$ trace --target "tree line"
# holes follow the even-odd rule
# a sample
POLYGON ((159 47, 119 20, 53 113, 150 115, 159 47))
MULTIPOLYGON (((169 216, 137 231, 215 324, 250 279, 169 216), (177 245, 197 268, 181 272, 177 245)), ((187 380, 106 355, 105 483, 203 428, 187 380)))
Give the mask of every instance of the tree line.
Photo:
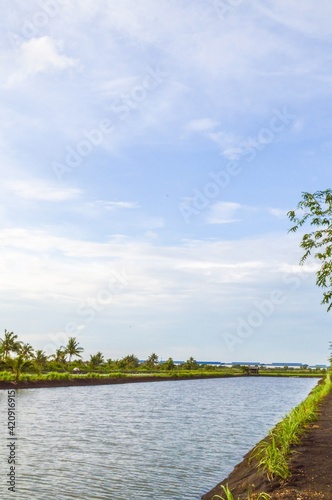
POLYGON ((162 363, 156 353, 152 353, 144 362, 140 362, 137 356, 133 354, 128 355, 119 360, 105 359, 104 355, 100 351, 91 355, 88 360, 83 360, 82 355, 84 350, 75 337, 69 337, 66 345, 56 349, 54 354, 48 355, 42 350, 39 349, 35 350, 31 344, 20 341, 17 334, 5 330, 4 335, 0 340, 0 370, 11 370, 16 373, 18 371, 33 371, 37 373, 44 371, 68 371, 76 368, 83 371, 100 371, 135 370, 139 368, 141 370, 157 370, 161 368, 168 371, 177 368, 181 368, 187 370, 191 370, 200 368, 198 362, 192 357, 177 367, 172 358, 169 358, 162 363))

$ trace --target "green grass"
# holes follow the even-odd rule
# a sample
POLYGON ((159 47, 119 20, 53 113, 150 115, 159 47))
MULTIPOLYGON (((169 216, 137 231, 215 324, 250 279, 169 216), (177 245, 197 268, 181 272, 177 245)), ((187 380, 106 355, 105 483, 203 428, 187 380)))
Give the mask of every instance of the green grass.
MULTIPOLYGON (((235 377, 244 376, 241 371, 236 369, 208 370, 205 368, 204 370, 200 369, 190 370, 176 369, 168 371, 163 371, 159 369, 155 371, 142 371, 140 370, 130 371, 98 372, 77 373, 58 371, 54 371, 39 373, 31 373, 31 370, 20 374, 19 380, 34 382, 52 380, 94 379, 109 377, 114 378, 137 377, 141 376, 155 378, 175 378, 180 380, 187 378, 205 378, 212 377, 216 378, 231 377, 235 377)), ((312 376, 317 377, 317 374, 302 374, 291 372, 267 373, 262 371, 258 376, 293 376, 297 377, 301 376, 305 377, 312 376)), ((0 373, 0 381, 6 382, 10 382, 14 381, 14 377, 11 371, 5 370, 0 373)))
POLYGON ((10 381, 14 381, 15 378, 13 373, 11 372, 6 371, 2 371, 1 373, 0 371, 0 380, 3 381, 9 382, 10 381))
POLYGON ((311 392, 308 397, 288 414, 275 428, 271 430, 267 439, 258 443, 251 454, 250 461, 255 459, 257 467, 264 472, 269 480, 276 478, 287 479, 290 475, 290 471, 288 465, 293 446, 298 445, 301 441, 301 437, 304 433, 307 425, 316 420, 320 403, 332 389, 332 385, 330 375, 327 375, 324 381, 316 386, 311 392))
MULTIPOLYGON (((211 500, 235 500, 235 499, 228 486, 228 485, 220 487, 223 489, 223 496, 218 495, 214 495, 211 500)), ((249 492, 248 491, 248 495, 247 500, 268 500, 271 498, 269 494, 265 493, 253 494, 249 492)))

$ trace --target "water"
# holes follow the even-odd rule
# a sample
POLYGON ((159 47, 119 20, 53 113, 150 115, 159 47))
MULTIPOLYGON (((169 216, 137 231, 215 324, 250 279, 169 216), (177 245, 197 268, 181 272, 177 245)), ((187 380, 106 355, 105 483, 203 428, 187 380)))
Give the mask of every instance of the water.
POLYGON ((289 410, 305 398, 317 381, 313 379, 261 378, 249 377, 187 381, 144 383, 120 385, 19 390, 17 394, 18 455, 16 493, 8 492, 6 483, 8 470, 7 457, 6 399, 8 391, 0 391, 0 499, 31 500, 107 499, 119 500, 196 500, 226 476, 242 458, 289 410))

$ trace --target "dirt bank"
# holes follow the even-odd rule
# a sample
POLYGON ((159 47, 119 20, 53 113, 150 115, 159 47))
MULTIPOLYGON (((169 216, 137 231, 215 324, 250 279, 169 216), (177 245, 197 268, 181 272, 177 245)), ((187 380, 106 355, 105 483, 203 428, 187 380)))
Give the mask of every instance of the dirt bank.
MULTIPOLYGON (((107 385, 114 384, 136 383, 149 382, 171 381, 190 380, 220 378, 227 378, 236 376, 234 375, 225 375, 221 376, 209 375, 206 376, 202 375, 191 375, 193 376, 173 377, 164 377, 142 376, 119 377, 91 378, 90 379, 84 378, 78 378, 67 380, 45 380, 29 382, 31 381, 22 381, 17 383, 0 381, 0 389, 11 389, 48 388, 58 387, 79 386, 107 385)), ((235 375, 239 377, 243 375, 235 375)))
POLYGON ((301 445, 293 448, 293 454, 290 464, 291 476, 284 484, 277 481, 273 483, 268 482, 263 475, 259 473, 252 463, 251 466, 248 461, 251 451, 245 455, 244 460, 236 466, 231 474, 208 493, 202 496, 202 500, 212 500, 213 495, 218 494, 222 496, 220 485, 228 485, 236 499, 247 500, 249 487, 255 494, 264 491, 271 495, 271 500, 313 500, 317 499, 332 500, 332 393, 330 393, 321 404, 318 420, 308 428, 301 445))

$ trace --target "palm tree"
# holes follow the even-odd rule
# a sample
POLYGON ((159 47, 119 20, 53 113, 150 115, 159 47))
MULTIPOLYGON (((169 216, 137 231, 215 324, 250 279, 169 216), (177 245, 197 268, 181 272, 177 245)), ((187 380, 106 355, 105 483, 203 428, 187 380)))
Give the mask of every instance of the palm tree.
POLYGON ((15 382, 17 383, 22 372, 25 368, 29 368, 31 365, 31 361, 24 358, 25 357, 21 354, 14 358, 7 358, 6 363, 12 370, 15 376, 15 382))
POLYGON ((183 368, 189 370, 190 370, 198 368, 199 366, 196 360, 192 357, 191 357, 184 363, 183 368))
POLYGON ((89 366, 90 364, 91 368, 95 368, 99 366, 105 362, 104 357, 102 353, 100 352, 98 352, 98 353, 94 355, 90 355, 89 366))
POLYGON ((44 365, 47 361, 47 357, 46 353, 42 350, 36 350, 34 357, 34 359, 35 363, 39 365, 44 366, 44 365))
POLYGON ((154 353, 152 353, 145 362, 145 365, 149 368, 155 368, 158 364, 159 360, 158 356, 154 353))
POLYGON ((6 360, 11 352, 13 352, 18 353, 20 349, 21 345, 21 342, 17 341, 18 336, 12 332, 8 332, 5 328, 5 334, 3 339, 0 339, 0 348, 4 355, 4 359, 6 360))
POLYGON ((32 346, 28 343, 21 343, 19 351, 19 355, 20 353, 24 358, 29 359, 33 358, 34 356, 34 350, 32 346))
POLYGON ((162 364, 162 368, 169 371, 174 369, 175 368, 175 364, 172 358, 170 357, 162 364))
POLYGON ((117 363, 119 368, 122 369, 128 369, 128 370, 132 369, 136 369, 139 365, 139 360, 136 355, 132 354, 130 355, 128 355, 123 358, 117 363))
POLYGON ((80 347, 78 342, 75 337, 70 337, 67 344, 65 348, 65 353, 69 355, 68 364, 70 364, 72 356, 74 356, 82 358, 83 357, 79 354, 85 350, 81 347, 80 347))
POLYGON ((51 358, 53 358, 55 362, 60 363, 64 363, 65 361, 66 352, 64 347, 59 347, 61 348, 56 349, 55 354, 51 355, 51 358))

